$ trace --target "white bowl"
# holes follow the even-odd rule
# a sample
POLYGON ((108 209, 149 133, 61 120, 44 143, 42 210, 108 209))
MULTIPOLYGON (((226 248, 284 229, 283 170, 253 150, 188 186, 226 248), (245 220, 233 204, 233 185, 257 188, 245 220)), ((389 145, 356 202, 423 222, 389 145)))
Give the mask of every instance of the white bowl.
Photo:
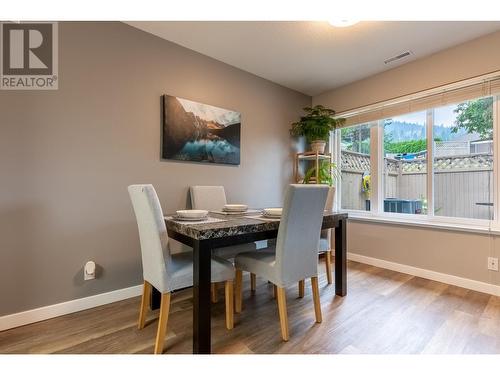
POLYGON ((205 210, 179 210, 177 211, 176 212, 177 216, 184 218, 203 218, 207 217, 209 211, 205 210))
POLYGON ((269 216, 275 216, 277 217, 282 215, 282 208, 267 208, 263 210, 264 214, 264 215, 269 216))
POLYGON ((247 211, 248 207, 247 205, 241 204, 225 204, 223 208, 224 211, 241 212, 247 211))

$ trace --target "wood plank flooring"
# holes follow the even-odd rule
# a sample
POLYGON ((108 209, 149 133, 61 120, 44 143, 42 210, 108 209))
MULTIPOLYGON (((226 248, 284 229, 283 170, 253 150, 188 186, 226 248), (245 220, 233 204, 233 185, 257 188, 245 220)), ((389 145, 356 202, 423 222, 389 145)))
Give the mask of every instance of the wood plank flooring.
MULTIPOLYGON (((320 277, 319 281, 323 320, 321 324, 316 324, 310 281, 306 281, 305 298, 298 298, 298 286, 287 288, 287 298, 290 338, 288 342, 282 342, 276 300, 272 299, 272 285, 257 277, 255 294, 251 294, 249 273, 244 275, 243 312, 235 315, 235 327, 231 332, 225 329, 224 290, 220 288, 218 302, 213 305, 213 352, 219 353, 292 353, 393 354, 434 353, 458 354, 500 353, 500 298, 404 274, 354 262, 348 262, 348 295, 343 298, 334 295, 334 285, 327 286, 323 263, 319 265, 320 277)), ((148 312, 145 328, 140 332, 137 328, 140 301, 139 297, 1 332, 0 337, 0 353, 153 353, 159 312, 148 312)), ((187 290, 173 294, 164 353, 190 353, 192 329, 192 291, 187 290)))

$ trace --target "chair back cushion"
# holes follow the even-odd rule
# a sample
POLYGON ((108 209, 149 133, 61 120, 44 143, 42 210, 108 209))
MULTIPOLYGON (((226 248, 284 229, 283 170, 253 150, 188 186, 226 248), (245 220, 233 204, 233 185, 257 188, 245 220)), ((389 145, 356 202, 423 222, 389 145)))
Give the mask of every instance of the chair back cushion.
POLYGON ((227 203, 226 198, 225 191, 223 186, 191 186, 190 190, 192 206, 193 209, 207 210, 211 211, 216 210, 221 210, 226 203, 227 203))
POLYGON ((317 275, 318 259, 318 248, 325 205, 329 188, 325 185, 311 185, 298 184, 289 186, 286 192, 282 216, 276 244, 276 270, 278 278, 283 286, 317 275))
POLYGON ((330 211, 332 211, 334 206, 334 201, 335 187, 331 186, 333 187, 329 187, 328 192, 328 193, 325 205, 325 210, 330 211))
POLYGON ((168 288, 169 280, 168 282, 167 268, 170 261, 170 256, 168 244, 168 236, 160 203, 154 187, 150 184, 144 184, 142 185, 130 185, 128 189, 135 214, 139 231, 141 249, 144 281, 146 280, 162 293, 169 291, 168 288))
MULTIPOLYGON (((326 211, 332 211, 334 206, 334 199, 335 187, 330 187, 328 193, 325 208, 326 211)), ((327 239, 329 245, 331 241, 331 235, 332 229, 326 229, 321 231, 321 238, 323 239, 327 239)), ((322 250, 328 250, 326 249, 319 249, 322 250)), ((330 249, 330 245, 328 246, 330 249)))

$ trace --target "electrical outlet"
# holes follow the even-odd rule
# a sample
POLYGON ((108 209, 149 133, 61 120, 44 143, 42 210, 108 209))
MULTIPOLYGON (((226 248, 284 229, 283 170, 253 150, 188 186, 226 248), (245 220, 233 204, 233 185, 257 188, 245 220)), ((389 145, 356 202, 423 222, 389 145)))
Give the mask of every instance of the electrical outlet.
POLYGON ((84 274, 84 280, 90 280, 95 279, 95 274, 96 266, 95 262, 92 261, 88 261, 84 266, 84 270, 83 268, 84 274))
POLYGON ((498 258, 492 257, 488 257, 488 270, 498 271, 499 270, 498 265, 498 258))

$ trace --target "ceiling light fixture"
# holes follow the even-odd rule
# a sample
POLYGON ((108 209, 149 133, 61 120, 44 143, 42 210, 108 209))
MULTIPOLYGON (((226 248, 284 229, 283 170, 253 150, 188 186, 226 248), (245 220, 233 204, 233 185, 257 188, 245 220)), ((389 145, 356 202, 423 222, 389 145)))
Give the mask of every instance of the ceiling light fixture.
POLYGON ((337 19, 335 20, 328 20, 329 24, 335 27, 347 27, 352 26, 360 22, 359 20, 347 19, 337 19))

